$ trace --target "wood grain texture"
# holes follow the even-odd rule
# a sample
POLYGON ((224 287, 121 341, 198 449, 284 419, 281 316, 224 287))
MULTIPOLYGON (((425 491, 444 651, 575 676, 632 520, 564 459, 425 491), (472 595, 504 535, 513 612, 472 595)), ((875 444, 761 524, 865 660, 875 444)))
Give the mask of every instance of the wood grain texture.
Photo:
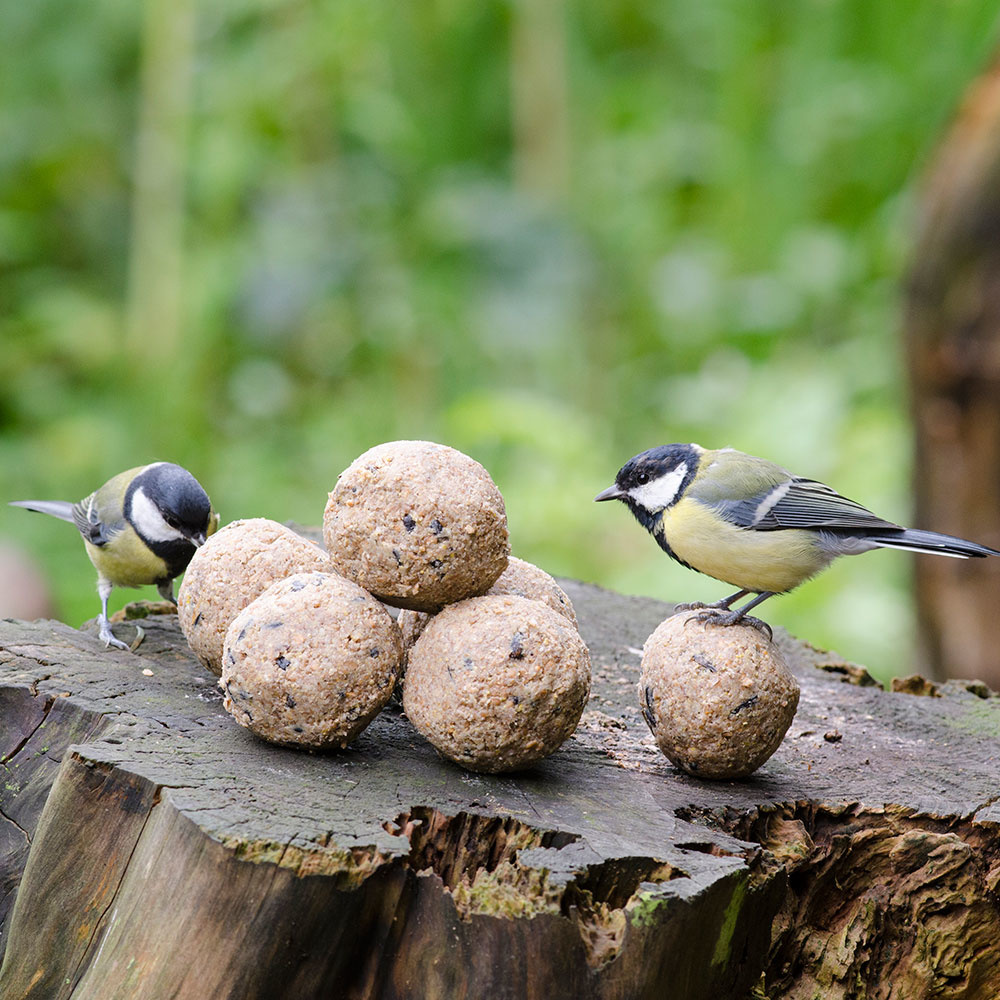
POLYGON ((92 636, 54 623, 0 622, 0 731, 6 757, 2 812, 19 848, 6 855, 5 885, 20 887, 4 928, 0 996, 14 998, 407 998, 749 998, 994 997, 1000 988, 998 885, 1000 881, 1000 699, 955 683, 939 684, 936 698, 884 692, 836 657, 778 635, 803 689, 799 711, 781 749, 751 780, 708 784, 679 774, 657 751, 637 708, 638 648, 670 607, 561 580, 574 603, 595 667, 592 699, 577 734, 557 753, 527 773, 504 776, 473 775, 439 758, 397 710, 386 710, 348 751, 318 755, 264 745, 226 717, 214 679, 189 654, 173 618, 148 619, 140 656, 104 650, 92 636))

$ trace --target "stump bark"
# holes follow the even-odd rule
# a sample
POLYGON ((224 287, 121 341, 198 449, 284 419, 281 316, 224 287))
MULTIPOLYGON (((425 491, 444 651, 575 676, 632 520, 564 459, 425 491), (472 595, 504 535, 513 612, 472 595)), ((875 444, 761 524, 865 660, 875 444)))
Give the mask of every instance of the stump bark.
POLYGON ((397 710, 386 710, 348 751, 319 755, 267 746, 228 719, 214 680, 189 653, 173 617, 149 619, 138 655, 105 650, 92 634, 51 622, 0 622, 0 750, 5 774, 0 799, 0 997, 39 1000, 349 998, 692 998, 994 998, 1000 991, 1000 806, 1000 701, 984 687, 953 682, 922 688, 934 696, 882 691, 863 670, 779 633, 777 637, 803 688, 798 714, 778 753, 750 780, 709 784, 680 774, 658 753, 640 716, 635 689, 641 644, 671 607, 561 580, 576 607, 595 668, 592 699, 577 734, 558 752, 529 772, 504 776, 472 775, 439 758, 397 710))

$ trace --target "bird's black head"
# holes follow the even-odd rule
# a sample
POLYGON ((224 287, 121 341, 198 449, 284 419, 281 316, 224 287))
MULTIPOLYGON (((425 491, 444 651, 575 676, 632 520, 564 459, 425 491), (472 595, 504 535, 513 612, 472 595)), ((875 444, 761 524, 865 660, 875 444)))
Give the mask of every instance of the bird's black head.
POLYGON ((127 491, 125 501, 125 514, 139 535, 156 551, 157 547, 182 545, 186 548, 201 545, 214 528, 214 516, 208 495, 195 478, 185 469, 175 464, 162 462, 148 466, 134 478, 127 491))
POLYGON ((662 511, 676 502, 684 493, 697 472, 701 453, 700 447, 692 444, 671 444, 651 449, 634 456, 618 472, 614 485, 600 493, 594 500, 600 501, 617 499, 623 501, 646 528, 652 530, 662 511))

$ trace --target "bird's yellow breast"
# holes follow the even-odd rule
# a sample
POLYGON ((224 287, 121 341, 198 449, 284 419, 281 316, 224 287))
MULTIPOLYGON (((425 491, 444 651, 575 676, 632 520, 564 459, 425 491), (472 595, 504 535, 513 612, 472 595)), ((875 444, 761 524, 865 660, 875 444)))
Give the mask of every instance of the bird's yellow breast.
POLYGON ((114 535, 108 543, 99 547, 85 540, 88 556, 98 572, 116 586, 135 587, 156 583, 166 578, 168 570, 166 562, 147 547, 130 526, 114 535))
POLYGON ((664 511, 659 527, 667 543, 678 558, 698 571, 739 588, 753 592, 785 592, 795 587, 825 567, 833 557, 822 549, 814 532, 798 529, 759 531, 740 527, 722 519, 707 506, 695 500, 685 498, 664 511))

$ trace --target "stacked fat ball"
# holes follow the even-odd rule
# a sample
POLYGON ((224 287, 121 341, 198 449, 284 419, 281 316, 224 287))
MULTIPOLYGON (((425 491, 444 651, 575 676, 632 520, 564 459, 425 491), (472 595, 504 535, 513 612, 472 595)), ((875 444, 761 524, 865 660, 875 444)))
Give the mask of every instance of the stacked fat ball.
POLYGON ((448 606, 431 619, 409 652, 403 706, 414 726, 444 755, 471 770, 487 772, 511 771, 525 767, 554 752, 575 730, 589 697, 590 667, 587 647, 569 619, 536 599, 499 594, 467 599, 448 606))
POLYGON ((318 748, 344 747, 356 737, 386 704, 408 660, 404 707, 414 725, 442 754, 475 771, 507 771, 523 768, 553 752, 575 729, 590 693, 590 663, 569 599, 548 573, 511 557, 504 499, 483 466, 461 452, 433 442, 401 441, 379 445, 364 453, 342 473, 328 499, 323 521, 325 551, 284 526, 262 518, 234 522, 208 540, 191 561, 178 596, 181 628, 205 667, 219 674, 227 708, 238 723, 271 742, 318 748), (384 605, 404 609, 394 621, 384 605))
POLYGON ((359 586, 334 573, 298 573, 275 584, 238 614, 227 633, 221 684, 226 694, 226 707, 237 721, 267 740, 280 744, 343 748, 364 730, 385 704, 396 681, 402 650, 399 630, 382 604, 359 586))

